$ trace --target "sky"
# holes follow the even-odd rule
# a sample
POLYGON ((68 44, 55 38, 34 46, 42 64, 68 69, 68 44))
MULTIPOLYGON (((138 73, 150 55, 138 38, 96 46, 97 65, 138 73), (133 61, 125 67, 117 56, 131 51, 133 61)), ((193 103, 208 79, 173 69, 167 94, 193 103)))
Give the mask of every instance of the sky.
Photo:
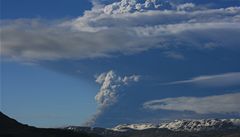
POLYGON ((1 41, 1 111, 23 123, 40 127, 62 127, 70 125, 84 126, 112 127, 119 124, 130 123, 158 122, 179 119, 226 118, 240 118, 240 65, 239 61, 240 55, 239 39, 240 31, 240 0, 234 0, 184 0, 174 0, 170 1, 160 0, 74 0, 70 1, 44 0, 40 1, 32 0, 1 0, 1 20, 0 25, 1 41))

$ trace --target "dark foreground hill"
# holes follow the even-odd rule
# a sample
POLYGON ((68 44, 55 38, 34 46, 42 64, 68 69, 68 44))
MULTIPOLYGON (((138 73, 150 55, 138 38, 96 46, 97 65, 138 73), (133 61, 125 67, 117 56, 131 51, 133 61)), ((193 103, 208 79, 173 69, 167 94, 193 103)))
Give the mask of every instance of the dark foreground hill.
POLYGON ((94 135, 90 133, 76 132, 60 129, 55 129, 47 128, 49 129, 43 128, 37 128, 26 125, 24 125, 20 123, 15 120, 8 117, 2 113, 0 111, 0 137, 101 137, 99 136, 94 134, 94 135))
POLYGON ((37 128, 22 124, 13 119, 10 118, 0 112, 0 137, 240 137, 240 129, 226 129, 206 131, 191 132, 185 131, 174 131, 166 129, 159 129, 153 128, 141 130, 133 130, 135 129, 130 130, 130 129, 125 132, 111 130, 111 129, 100 128, 78 127, 73 128, 70 130, 69 128, 63 129, 55 129, 37 128))

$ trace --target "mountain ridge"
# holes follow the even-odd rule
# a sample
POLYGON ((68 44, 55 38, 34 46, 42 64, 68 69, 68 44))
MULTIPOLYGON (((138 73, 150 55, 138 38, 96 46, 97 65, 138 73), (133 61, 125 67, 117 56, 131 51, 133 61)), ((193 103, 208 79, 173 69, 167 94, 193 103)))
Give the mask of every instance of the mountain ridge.
POLYGON ((94 127, 96 128, 89 127, 85 127, 71 126, 61 129, 57 128, 38 128, 22 124, 0 112, 0 137, 240 137, 240 129, 238 128, 230 128, 224 127, 223 130, 218 130, 200 131, 192 132, 180 131, 176 131, 170 130, 166 128, 143 128, 142 130, 130 129, 130 128, 124 132, 119 131, 115 131, 112 129, 94 127))
POLYGON ((147 123, 133 124, 127 124, 119 125, 113 128, 112 129, 112 130, 117 131, 124 131, 129 129, 138 130, 143 130, 151 128, 161 128, 159 129, 165 128, 174 131, 191 131, 189 132, 196 131, 204 131, 211 130, 228 129, 232 129, 239 128, 240 126, 240 119, 202 119, 198 120, 176 120, 169 122, 165 122, 158 124, 147 123))
POLYGON ((196 137, 213 137, 217 136, 219 137, 221 136, 217 134, 222 134, 221 137, 225 137, 224 134, 235 133, 236 131, 237 136, 235 137, 240 137, 240 119, 204 119, 200 120, 177 120, 169 122, 167 122, 159 124, 145 123, 139 124, 122 124, 112 128, 87 127, 69 126, 64 129, 69 130, 76 132, 80 132, 93 133, 98 134, 105 137, 130 137, 134 136, 149 137, 150 134, 153 137, 161 137, 165 135, 165 136, 174 137, 186 137, 191 136, 191 137, 196 135, 196 137))
POLYGON ((78 132, 74 132, 66 130, 54 128, 38 128, 31 126, 26 125, 19 122, 14 119, 11 118, 1 112, 0 113, 0 137, 101 137, 101 136, 89 133, 78 132))

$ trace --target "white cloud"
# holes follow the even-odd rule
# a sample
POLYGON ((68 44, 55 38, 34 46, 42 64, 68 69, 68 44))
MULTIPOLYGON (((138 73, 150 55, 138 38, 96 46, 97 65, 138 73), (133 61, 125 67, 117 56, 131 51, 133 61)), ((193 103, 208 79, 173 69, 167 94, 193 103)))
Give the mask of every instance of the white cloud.
POLYGON ((109 72, 100 74, 96 79, 96 82, 99 84, 101 84, 100 90, 99 91, 95 97, 95 100, 99 103, 101 107, 105 107, 113 104, 117 102, 118 94, 119 96, 119 91, 118 91, 122 86, 127 85, 132 82, 138 82, 140 78, 140 76, 138 75, 125 76, 123 77, 117 75, 114 71, 110 70, 109 72))
POLYGON ((197 84, 205 86, 236 86, 240 85, 240 72, 229 72, 231 73, 227 73, 215 75, 208 75, 195 77, 188 80, 184 80, 171 82, 163 84, 170 85, 181 84, 190 83, 197 84))
POLYGON ((172 8, 165 10, 167 5, 161 4, 154 0, 149 0, 139 5, 137 1, 122 0, 117 5, 121 7, 115 7, 111 4, 106 6, 97 4, 89 11, 86 11, 83 16, 75 19, 62 21, 51 21, 35 19, 24 19, 2 21, 1 26, 1 49, 0 53, 6 57, 14 59, 27 60, 46 60, 69 59, 80 59, 102 57, 110 57, 115 53, 128 54, 132 54, 154 48, 167 48, 171 49, 180 46, 190 46, 198 48, 202 48, 208 43, 213 43, 216 45, 227 48, 235 47, 239 47, 240 39, 236 36, 240 36, 240 7, 233 7, 214 9, 202 9, 194 4, 188 3, 178 5, 174 4, 170 4, 172 8), (137 12, 131 12, 131 5, 136 8, 137 12), (121 9, 121 13, 115 12, 121 9), (108 11, 110 6, 112 10, 108 11))
POLYGON ((182 97, 172 98, 168 98, 157 100, 149 101, 144 103, 144 108, 154 110, 161 110, 161 109, 165 110, 184 111, 192 111, 201 114, 220 113, 224 114, 229 113, 240 113, 240 102, 239 97, 240 99, 240 93, 234 93, 230 94, 218 95, 213 96, 201 97, 182 97))

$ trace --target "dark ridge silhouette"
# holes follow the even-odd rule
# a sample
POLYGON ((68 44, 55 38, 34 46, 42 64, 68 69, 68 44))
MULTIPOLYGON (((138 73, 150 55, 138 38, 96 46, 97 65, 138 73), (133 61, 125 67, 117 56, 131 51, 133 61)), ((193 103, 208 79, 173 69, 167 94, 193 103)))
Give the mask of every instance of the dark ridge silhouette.
POLYGON ((2 113, 1 111, 0 114, 0 137, 99 137, 101 136, 89 133, 79 132, 75 132, 67 130, 62 129, 44 128, 37 128, 22 124, 11 118, 10 118, 2 113))
POLYGON ((13 119, 12 119, 0 112, 0 137, 240 137, 240 129, 224 130, 197 132, 172 131, 167 129, 154 129, 138 130, 129 130, 129 132, 121 132, 109 130, 110 129, 101 128, 79 127, 78 131, 64 129, 42 128, 37 128, 30 126, 22 124, 13 119))
POLYGON ((23 128, 27 126, 28 125, 24 125, 13 119, 5 115, 1 112, 0 113, 0 129, 4 129, 15 128, 23 128))

